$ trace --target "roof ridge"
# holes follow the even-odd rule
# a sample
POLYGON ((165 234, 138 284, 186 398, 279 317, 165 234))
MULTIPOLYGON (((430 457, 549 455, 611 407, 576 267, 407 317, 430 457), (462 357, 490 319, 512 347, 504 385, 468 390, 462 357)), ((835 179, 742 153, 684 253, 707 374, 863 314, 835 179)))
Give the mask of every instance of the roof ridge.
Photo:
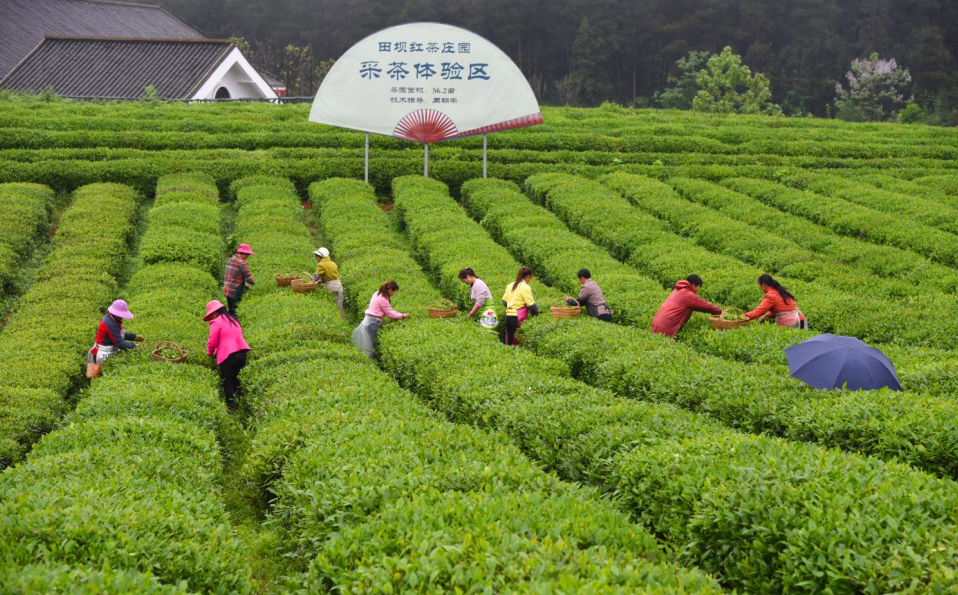
MULTIPOLYGON (((136 42, 157 42, 180 43, 201 43, 220 44, 233 43, 228 39, 190 38, 185 37, 165 38, 135 37, 68 36, 58 35, 46 35, 40 43, 50 40, 96 41, 113 41, 136 42)), ((69 0, 72 1, 103 1, 101 0, 69 0)))
POLYGON ((143 2, 133 2, 121 0, 60 0, 65 1, 83 2, 131 6, 136 7, 149 8, 162 10, 166 12, 162 5, 159 3, 154 4, 143 2))

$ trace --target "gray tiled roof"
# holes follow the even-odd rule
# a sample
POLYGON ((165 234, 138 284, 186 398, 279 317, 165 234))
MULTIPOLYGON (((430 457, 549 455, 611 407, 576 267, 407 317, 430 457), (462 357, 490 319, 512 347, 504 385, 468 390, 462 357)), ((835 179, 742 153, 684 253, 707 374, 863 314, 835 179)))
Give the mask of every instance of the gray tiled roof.
POLYGON ((179 38, 203 38, 201 34, 176 19, 157 6, 97 0, 0 0, 0 79, 8 73, 47 36, 118 37, 179 38))
POLYGON ((153 85, 161 99, 188 99, 234 46, 228 40, 181 39, 95 38, 48 37, 12 72, 0 82, 0 88, 15 91, 40 91, 49 86, 59 95, 69 97, 128 98, 141 97, 147 85, 153 85))

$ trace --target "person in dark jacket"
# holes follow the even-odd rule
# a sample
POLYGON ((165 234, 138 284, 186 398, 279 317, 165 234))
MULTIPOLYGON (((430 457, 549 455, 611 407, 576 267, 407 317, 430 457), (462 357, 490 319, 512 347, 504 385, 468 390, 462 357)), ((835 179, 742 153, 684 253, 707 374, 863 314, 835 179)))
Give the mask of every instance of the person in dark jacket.
POLYGON ((124 300, 117 300, 112 303, 107 312, 100 321, 97 329, 94 346, 89 350, 88 363, 101 364, 107 359, 118 351, 134 349, 138 345, 132 341, 144 341, 146 337, 125 331, 122 320, 130 320, 134 317, 124 300))
POLYGON ((697 294, 702 285, 702 279, 697 275, 692 274, 685 280, 677 282, 673 291, 659 309, 652 321, 651 328, 652 332, 670 337, 674 337, 682 328, 694 312, 703 312, 718 315, 723 314, 723 309, 700 298, 697 294))
POLYGON ((591 272, 587 269, 582 268, 578 272, 578 280, 580 284, 580 291, 577 298, 567 297, 566 302, 568 306, 580 305, 585 307, 588 315, 599 320, 607 322, 611 322, 613 313, 608 307, 605 301, 602 291, 597 284, 591 277, 591 272))

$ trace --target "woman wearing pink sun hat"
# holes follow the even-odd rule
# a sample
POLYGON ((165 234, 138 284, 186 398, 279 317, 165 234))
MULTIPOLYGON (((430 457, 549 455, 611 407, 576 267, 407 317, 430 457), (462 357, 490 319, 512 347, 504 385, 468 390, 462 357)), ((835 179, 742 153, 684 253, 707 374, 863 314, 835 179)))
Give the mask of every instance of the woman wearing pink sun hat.
POLYGON ((235 316, 237 306, 242 299, 247 286, 256 285, 246 260, 252 255, 256 255, 246 243, 238 245, 235 254, 227 261, 224 277, 224 295, 227 301, 229 312, 235 316))
POLYGON ((119 350, 127 350, 136 348, 137 344, 132 341, 144 341, 145 337, 133 333, 127 332, 123 326, 123 320, 130 320, 134 317, 124 300, 117 300, 112 303, 107 312, 100 321, 97 329, 94 346, 89 350, 88 363, 101 364, 119 350))
POLYGON ((246 364, 246 356, 250 348, 243 335, 242 329, 236 317, 218 300, 212 300, 206 306, 206 313, 203 320, 210 323, 210 327, 207 351, 209 357, 215 357, 220 370, 226 402, 229 407, 235 406, 235 398, 241 395, 241 388, 238 376, 240 372, 246 364))

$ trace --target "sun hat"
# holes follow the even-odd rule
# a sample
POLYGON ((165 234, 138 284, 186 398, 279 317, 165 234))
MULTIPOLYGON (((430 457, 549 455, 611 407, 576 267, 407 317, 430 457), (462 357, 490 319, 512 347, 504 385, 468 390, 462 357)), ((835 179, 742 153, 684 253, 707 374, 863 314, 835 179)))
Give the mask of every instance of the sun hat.
POLYGON ((255 252, 253 252, 248 244, 244 243, 239 245, 235 251, 239 254, 244 254, 255 255, 255 252))
POLYGON ((221 309, 225 307, 219 300, 214 300, 207 303, 206 308, 206 314, 203 319, 203 320, 208 322, 212 319, 212 315, 221 309))
POLYGON ((328 249, 324 247, 321 247, 315 251, 314 252, 315 255, 325 258, 329 256, 330 253, 328 249))
POLYGON ((115 300, 108 309, 109 313, 120 318, 127 319, 133 319, 134 315, 129 310, 127 303, 123 300, 115 300))

